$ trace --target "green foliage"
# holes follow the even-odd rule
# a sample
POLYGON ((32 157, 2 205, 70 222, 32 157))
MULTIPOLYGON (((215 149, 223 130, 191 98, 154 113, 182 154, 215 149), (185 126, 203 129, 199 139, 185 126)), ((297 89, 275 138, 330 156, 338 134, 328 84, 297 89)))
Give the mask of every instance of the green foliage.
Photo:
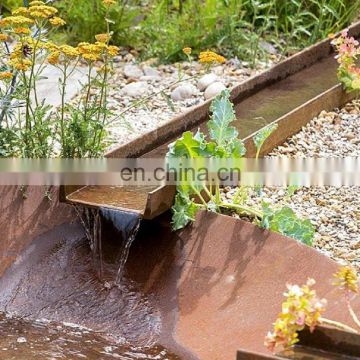
POLYGON ((172 209, 173 213, 172 222, 172 227, 174 231, 178 230, 184 227, 195 220, 195 215, 197 211, 199 206, 196 204, 185 194, 178 192, 175 198, 175 203, 172 209))
MULTIPOLYGON (((209 187, 205 184, 194 183, 185 176, 177 188, 177 193, 172 210, 173 214, 172 225, 174 231, 182 228, 194 220, 197 210, 202 209, 218 212, 225 210, 231 210, 243 215, 253 217, 255 222, 264 228, 272 230, 291 237, 310 245, 314 234, 314 229, 309 220, 300 220, 290 208, 286 207, 278 210, 273 210, 264 202, 262 211, 244 205, 247 197, 247 189, 240 187, 236 193, 232 202, 222 200, 220 193, 220 186, 216 184, 209 187)), ((194 135, 189 131, 185 132, 182 136, 169 146, 167 157, 170 164, 173 158, 188 159, 215 158, 238 158, 245 155, 245 146, 237 137, 239 132, 231 125, 235 118, 233 106, 229 99, 230 95, 229 91, 225 90, 213 100, 210 108, 212 113, 211 118, 207 124, 210 140, 208 142, 205 135, 199 131, 194 135)), ((275 130, 276 126, 271 125, 258 133, 257 137, 254 141, 259 149, 270 134, 275 130)))
POLYGON ((258 157, 262 147, 266 139, 277 129, 278 125, 277 123, 273 123, 275 124, 271 124, 263 128, 259 131, 256 134, 253 139, 254 143, 256 147, 257 151, 256 157, 258 157))
POLYGON ((305 244, 311 246, 315 231, 313 226, 308 219, 303 220, 298 218, 292 209, 288 207, 284 207, 279 210, 275 211, 271 210, 268 204, 263 204, 264 216, 261 223, 262 227, 266 228, 271 230, 293 238, 304 243, 305 244))
POLYGON ((166 0, 154 0, 149 2, 147 15, 137 25, 130 43, 124 44, 132 46, 140 50, 144 58, 157 57, 162 61, 167 62, 184 59, 181 49, 186 46, 192 47, 196 53, 203 49, 211 48, 219 51, 228 57, 236 56, 240 59, 249 61, 254 66, 257 59, 267 60, 269 56, 269 50, 263 40, 272 45, 281 53, 286 55, 291 54, 300 49, 321 39, 326 38, 329 33, 337 31, 347 26, 355 17, 360 7, 360 0, 293 0, 289 1, 277 0, 229 0, 225 1, 209 0, 200 1, 196 0, 178 1, 166 0))
MULTIPOLYGON (((221 0, 147 0, 118 0, 118 5, 113 7, 110 15, 116 22, 113 27, 115 44, 138 50, 143 58, 157 57, 162 62, 171 62, 185 59, 182 48, 191 46, 196 54, 205 49, 217 50, 227 56, 236 56, 240 59, 248 61, 254 66, 257 59, 267 60, 270 55, 269 44, 273 45, 280 53, 287 55, 326 37, 329 33, 337 31, 347 26, 357 15, 360 8, 360 0, 221 0)), ((60 0, 56 2, 67 23, 61 36, 65 36, 70 43, 76 43, 80 41, 93 41, 95 34, 102 33, 106 30, 101 9, 101 0, 60 0)), ((22 4, 21 0, 3 0, 2 5, 7 9, 12 9, 22 4)))

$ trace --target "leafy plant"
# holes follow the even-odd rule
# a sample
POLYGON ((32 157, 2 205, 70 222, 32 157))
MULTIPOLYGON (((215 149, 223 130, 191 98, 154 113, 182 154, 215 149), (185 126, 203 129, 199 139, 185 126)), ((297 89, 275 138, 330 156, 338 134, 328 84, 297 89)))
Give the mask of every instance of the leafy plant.
MULTIPOLYGON (((180 172, 184 175, 178 186, 174 205, 172 209, 173 213, 172 226, 175 231, 194 221, 197 210, 202 209, 221 213, 226 210, 234 211, 241 215, 252 217, 256 223, 263 227, 292 237, 306 244, 311 245, 314 229, 309 220, 300 220, 288 206, 278 210, 274 210, 264 203, 262 211, 245 205, 246 189, 240 186, 232 202, 225 200, 221 197, 219 182, 209 185, 196 181, 185 172, 180 172)), ((192 165, 194 170, 199 172, 199 165, 195 162, 205 158, 224 159, 239 159, 245 155, 246 149, 243 143, 239 138, 237 129, 231 125, 235 118, 233 106, 229 98, 231 94, 226 90, 214 99, 210 108, 212 115, 207 124, 209 140, 203 132, 198 131, 195 135, 189 131, 185 132, 182 136, 169 146, 167 157, 169 163, 176 163, 175 159, 193 159, 192 165)), ((259 132, 254 140, 258 155, 267 137, 276 129, 276 125, 272 125, 259 132)))

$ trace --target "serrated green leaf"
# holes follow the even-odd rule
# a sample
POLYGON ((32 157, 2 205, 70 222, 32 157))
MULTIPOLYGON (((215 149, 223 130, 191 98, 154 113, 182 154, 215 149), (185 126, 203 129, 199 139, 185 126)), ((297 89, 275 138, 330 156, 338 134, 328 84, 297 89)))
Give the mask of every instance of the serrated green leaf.
POLYGON ((293 210, 288 207, 284 207, 276 212, 271 216, 267 218, 271 221, 269 221, 269 228, 272 230, 293 238, 304 243, 305 244, 311 246, 314 235, 315 230, 313 226, 309 220, 303 220, 297 217, 293 210))
POLYGON ((182 137, 177 140, 173 143, 169 145, 169 149, 168 156, 171 157, 195 158, 200 156, 202 148, 205 146, 199 138, 195 138, 191 131, 188 131, 183 133, 182 137))
POLYGON ((189 223, 194 221, 196 213, 200 207, 191 200, 188 196, 178 192, 175 198, 175 202, 172 208, 173 217, 172 218, 172 227, 173 231, 179 230, 189 224, 189 223))
POLYGON ((246 149, 244 143, 239 139, 234 139, 229 143, 228 147, 231 153, 231 157, 236 158, 240 158, 244 156, 246 152, 246 149))
POLYGON ((235 113, 233 107, 233 105, 229 99, 231 93, 227 90, 224 91, 214 99, 209 110, 213 113, 207 125, 209 130, 210 138, 216 142, 218 146, 222 147, 226 147, 227 144, 235 139, 238 135, 238 131, 233 127, 229 126, 231 122, 235 120, 235 113))
POLYGON ((260 152, 261 149, 264 143, 269 136, 277 129, 278 125, 275 123, 273 124, 271 124, 263 128, 259 131, 256 134, 253 138, 254 143, 258 152, 260 152))

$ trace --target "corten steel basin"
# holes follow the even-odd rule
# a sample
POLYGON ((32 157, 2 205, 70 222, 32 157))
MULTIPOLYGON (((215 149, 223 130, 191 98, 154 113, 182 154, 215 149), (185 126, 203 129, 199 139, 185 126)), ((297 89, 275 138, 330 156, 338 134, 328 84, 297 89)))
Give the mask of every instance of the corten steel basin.
MULTIPOLYGON (((153 226, 146 230, 146 237, 138 239, 132 251, 129 261, 129 273, 136 280, 144 284, 144 292, 157 294, 164 323, 163 343, 170 348, 177 345, 189 350, 196 359, 229 360, 236 359, 237 351, 241 349, 261 354, 266 356, 270 355, 264 345, 264 338, 281 310, 281 306, 287 283, 303 285, 310 276, 317 281, 315 288, 319 296, 328 300, 327 312, 323 316, 354 326, 348 312, 341 292, 332 285, 333 275, 338 269, 338 264, 318 251, 289 238, 276 233, 265 231, 250 223, 230 217, 201 211, 197 217, 195 224, 177 233, 171 233, 170 229, 163 226, 153 226)), ((356 311, 360 313, 360 300, 354 299, 352 303, 356 311)))

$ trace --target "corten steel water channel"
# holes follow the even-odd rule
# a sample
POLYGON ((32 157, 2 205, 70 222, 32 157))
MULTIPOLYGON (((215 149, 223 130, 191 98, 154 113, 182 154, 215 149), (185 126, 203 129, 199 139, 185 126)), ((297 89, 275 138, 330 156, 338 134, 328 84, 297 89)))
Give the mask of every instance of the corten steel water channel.
MULTIPOLYGON (((338 264, 316 250, 279 234, 263 230, 252 224, 226 216, 200 211, 194 225, 175 233, 171 232, 167 213, 150 222, 144 221, 141 233, 134 243, 127 266, 127 278, 138 285, 140 293, 154 297, 149 314, 159 314, 161 326, 158 342, 173 350, 184 359, 234 360, 239 349, 248 353, 253 352, 271 358, 263 344, 263 339, 279 311, 286 283, 303 284, 309 276, 317 280, 316 289, 319 295, 328 299, 326 317, 352 325, 344 300, 331 284, 331 276, 338 268, 338 264)), ((105 293, 100 282, 91 276, 89 248, 82 238, 84 234, 78 224, 70 224, 74 217, 71 207, 56 201, 57 188, 52 189, 54 202, 44 199, 42 188, 30 187, 27 201, 22 200, 17 187, 0 187, 0 223, 2 231, 0 272, 4 272, 10 264, 14 265, 2 278, 2 301, 4 308, 25 316, 42 312, 61 321, 72 321, 89 327, 129 333, 136 338, 138 332, 146 338, 142 325, 147 329, 147 312, 134 296, 135 306, 126 303, 126 296, 115 289, 105 293), (124 313, 119 310, 119 301, 126 304, 124 313), (27 251, 20 255, 20 251, 30 244, 27 251), (131 321, 126 317, 130 307, 131 321), (41 245, 41 252, 35 247, 41 245), (5 293, 10 301, 6 302, 5 293)), ((238 117, 242 110, 240 104, 282 81, 287 81, 316 65, 317 61, 332 62, 330 43, 326 41, 307 50, 233 90, 238 117)), ((339 106, 351 98, 336 83, 335 66, 333 62, 333 86, 324 79, 330 88, 317 95, 311 94, 295 109, 274 115, 281 125, 266 145, 265 152, 296 131, 321 110, 339 106)), ((187 129, 195 128, 208 119, 208 102, 186 115, 107 156, 145 156, 153 149, 167 143, 187 129)), ((360 312, 360 302, 353 299, 354 310, 360 312)), ((160 192, 153 191, 162 204, 166 203, 160 192)), ((283 97, 273 108, 285 106, 283 97)), ((143 204, 149 198, 142 193, 143 204)), ((247 141, 249 150, 252 154, 251 142, 247 141)), ((359 33, 359 24, 354 28, 359 33)), ((109 201, 103 197, 101 202, 109 201)), ((111 200, 118 196, 113 194, 111 200)))
MULTIPOLYGON (((231 90, 231 99, 235 106, 236 120, 233 124, 238 130, 241 138, 245 141, 248 157, 254 156, 255 150, 252 140, 255 133, 268 124, 275 122, 279 124, 277 129, 264 144, 261 155, 268 153, 276 146, 282 143, 290 136, 297 132, 315 116, 323 110, 329 110, 343 105, 355 96, 351 94, 346 94, 338 82, 336 74, 337 65, 332 47, 329 40, 325 40, 283 61, 267 71, 251 78, 231 90)), ((140 187, 136 188, 99 186, 97 187, 84 187, 69 195, 71 190, 66 191, 68 200, 74 203, 131 210, 140 213, 143 217, 151 219, 157 216, 171 207, 175 191, 173 187, 168 186, 155 188, 140 187)), ((124 145, 118 147, 106 154, 106 157, 119 158, 145 157, 152 158, 161 158, 165 156, 169 144, 181 135, 185 131, 190 130, 194 132, 199 128, 206 133, 206 123, 209 118, 209 109, 211 101, 206 102, 173 119, 168 123, 124 145)), ((357 38, 360 34, 360 21, 351 27, 349 33, 357 38)))

